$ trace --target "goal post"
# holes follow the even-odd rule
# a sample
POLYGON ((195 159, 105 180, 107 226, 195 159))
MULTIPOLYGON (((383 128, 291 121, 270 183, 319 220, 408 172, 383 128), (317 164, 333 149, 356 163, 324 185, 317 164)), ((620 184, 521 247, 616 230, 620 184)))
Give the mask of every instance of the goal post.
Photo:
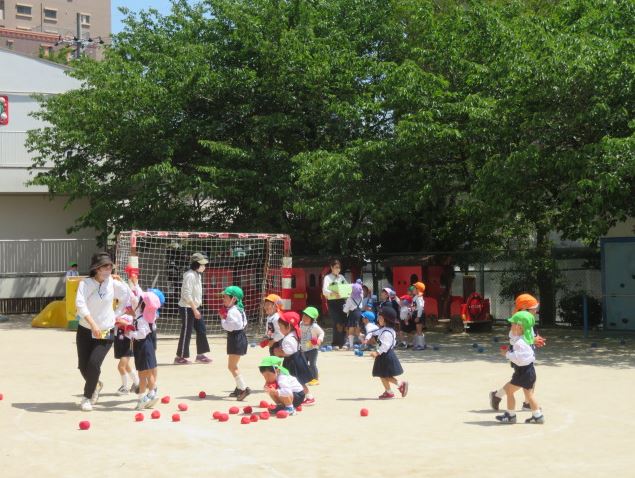
POLYGON ((136 257, 133 261, 139 270, 139 284, 143 289, 154 288, 161 289, 167 299, 160 311, 160 319, 156 322, 161 335, 178 335, 180 331, 180 320, 178 314, 178 305, 183 274, 189 269, 192 254, 199 251, 210 259, 203 274, 203 304, 201 309, 209 334, 222 332, 218 310, 222 304, 221 292, 229 285, 237 285, 243 289, 245 310, 249 323, 249 335, 258 335, 264 331, 262 301, 268 293, 280 294, 288 308, 291 301, 291 241, 289 236, 284 234, 247 233, 187 232, 147 231, 132 230, 118 233, 116 247, 116 272, 127 281, 125 268, 131 256, 136 257))

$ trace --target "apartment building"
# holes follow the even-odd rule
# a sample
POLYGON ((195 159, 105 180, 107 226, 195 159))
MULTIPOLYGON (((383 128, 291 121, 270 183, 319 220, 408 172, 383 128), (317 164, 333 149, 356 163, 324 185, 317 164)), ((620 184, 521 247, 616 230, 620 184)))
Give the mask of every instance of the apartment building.
POLYGON ((111 28, 111 0, 47 0, 43 1, 27 0, 0 0, 0 47, 33 56, 47 56, 66 46, 71 46, 73 55, 78 48, 81 53, 100 59, 103 55, 102 45, 110 40, 111 28))

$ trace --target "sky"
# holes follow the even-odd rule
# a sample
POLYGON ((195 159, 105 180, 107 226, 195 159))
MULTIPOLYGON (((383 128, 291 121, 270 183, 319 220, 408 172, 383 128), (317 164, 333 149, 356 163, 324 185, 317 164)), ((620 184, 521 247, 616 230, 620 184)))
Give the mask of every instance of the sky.
POLYGON ((127 7, 129 10, 134 11, 145 10, 151 8, 157 9, 160 13, 165 14, 169 13, 170 9, 170 0, 113 0, 111 1, 112 15, 112 33, 118 33, 122 30, 123 26, 121 22, 123 18, 122 14, 118 11, 118 7, 123 6, 127 7))

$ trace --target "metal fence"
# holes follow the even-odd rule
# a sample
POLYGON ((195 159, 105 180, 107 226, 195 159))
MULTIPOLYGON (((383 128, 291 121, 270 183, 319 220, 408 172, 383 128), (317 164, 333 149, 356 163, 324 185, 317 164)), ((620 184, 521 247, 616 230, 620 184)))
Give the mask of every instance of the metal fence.
POLYGON ((0 240, 0 277, 13 277, 59 275, 67 271, 69 261, 78 261, 80 273, 88 271, 91 255, 96 251, 96 241, 92 239, 25 239, 23 240, 0 240))

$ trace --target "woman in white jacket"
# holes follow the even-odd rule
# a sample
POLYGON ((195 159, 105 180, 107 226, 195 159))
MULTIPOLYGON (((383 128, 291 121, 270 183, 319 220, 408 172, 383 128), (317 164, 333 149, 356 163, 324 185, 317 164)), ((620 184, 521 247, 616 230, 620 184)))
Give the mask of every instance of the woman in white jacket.
POLYGON ((113 344, 114 334, 115 317, 121 315, 125 306, 129 302, 131 291, 125 284, 112 278, 113 262, 109 255, 104 252, 94 254, 91 261, 89 277, 82 280, 78 287, 76 298, 76 309, 80 318, 76 338, 76 342, 78 358, 78 367, 85 381, 83 397, 80 407, 84 411, 91 411, 93 406, 97 401, 103 385, 99 380, 103 361, 113 344), (113 300, 117 300, 117 309, 113 310, 113 300))

